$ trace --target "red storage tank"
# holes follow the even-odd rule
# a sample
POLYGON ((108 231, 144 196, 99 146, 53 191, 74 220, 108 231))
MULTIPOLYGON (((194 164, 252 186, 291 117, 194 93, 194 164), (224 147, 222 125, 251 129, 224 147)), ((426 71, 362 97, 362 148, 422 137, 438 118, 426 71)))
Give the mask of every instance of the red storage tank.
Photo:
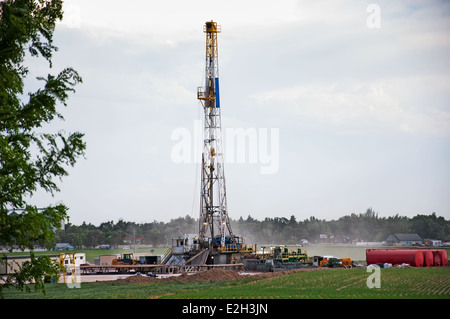
POLYGON ((435 250, 432 250, 433 256, 433 265, 436 266, 441 266, 442 262, 441 261, 441 257, 439 251, 435 250))
POLYGON ((423 253, 424 261, 424 262, 423 266, 428 267, 432 267, 434 264, 434 259, 433 252, 430 250, 418 250, 421 251, 423 253))
POLYGON ((422 267, 424 263, 424 256, 422 252, 418 250, 408 249, 366 249, 366 259, 367 265, 381 263, 390 263, 394 265, 406 263, 414 267, 422 267))
POLYGON ((447 266, 448 261, 447 252, 446 250, 437 250, 439 253, 441 258, 441 262, 442 266, 447 266))

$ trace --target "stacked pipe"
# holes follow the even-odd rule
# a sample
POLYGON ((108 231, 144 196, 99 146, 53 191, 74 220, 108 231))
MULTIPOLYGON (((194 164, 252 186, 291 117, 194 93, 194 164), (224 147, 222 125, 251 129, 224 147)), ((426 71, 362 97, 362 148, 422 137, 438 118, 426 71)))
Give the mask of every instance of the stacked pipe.
POLYGON ((393 265, 406 264, 415 267, 422 267, 445 266, 447 265, 447 254, 446 250, 415 249, 366 249, 366 259, 367 265, 374 264, 389 263, 393 265))

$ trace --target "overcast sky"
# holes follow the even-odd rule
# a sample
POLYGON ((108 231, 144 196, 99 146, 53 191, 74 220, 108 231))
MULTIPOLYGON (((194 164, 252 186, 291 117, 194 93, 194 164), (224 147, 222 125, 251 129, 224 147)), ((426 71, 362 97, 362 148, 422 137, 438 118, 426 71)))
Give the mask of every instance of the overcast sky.
MULTIPOLYGON (((229 1, 153 1, 65 0, 65 19, 57 25, 53 43, 60 49, 54 56, 52 74, 70 65, 84 78, 64 110, 65 122, 56 122, 47 129, 84 132, 87 145, 86 154, 60 183, 61 192, 52 197, 39 193, 34 200, 43 204, 63 202, 69 206, 70 222, 76 224, 123 220, 139 222, 165 221, 187 215, 197 219, 199 212, 199 164, 195 160, 182 162, 173 155, 186 140, 177 133, 189 132, 192 146, 202 141, 196 130, 204 112, 195 94, 204 79, 205 47, 204 23, 212 19, 222 26, 219 43, 220 93, 224 135, 243 131, 257 138, 243 148, 225 149, 225 167, 229 216, 234 219, 250 215, 255 218, 296 216, 297 220, 315 217, 329 220, 353 213, 363 213, 371 206, 380 216, 428 214, 433 213, 450 219, 450 2, 446 1, 229 1), (242 151, 247 152, 245 160, 239 160, 242 151)), ((38 76, 44 69, 36 65, 33 71, 38 76)))

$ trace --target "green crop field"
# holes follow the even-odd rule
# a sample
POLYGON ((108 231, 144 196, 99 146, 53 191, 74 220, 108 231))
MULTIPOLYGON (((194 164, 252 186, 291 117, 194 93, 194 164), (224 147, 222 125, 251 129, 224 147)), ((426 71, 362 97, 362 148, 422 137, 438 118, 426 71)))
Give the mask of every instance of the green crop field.
POLYGON ((64 284, 46 284, 46 291, 45 295, 41 292, 32 291, 28 293, 18 291, 13 288, 10 288, 4 291, 4 298, 7 299, 151 299, 174 294, 182 294, 187 292, 200 291, 207 291, 215 288, 228 287, 235 284, 240 284, 237 282, 156 282, 141 284, 115 283, 108 282, 88 283, 81 283, 80 288, 70 288, 64 284))
POLYGON ((167 298, 182 299, 186 298, 201 299, 301 299, 364 299, 368 298, 393 299, 429 298, 436 299, 450 299, 450 267, 438 267, 434 268, 380 269, 380 288, 368 288, 366 282, 371 273, 367 272, 365 268, 353 269, 334 269, 293 272, 271 277, 257 277, 247 276, 243 279, 232 281, 210 282, 189 281, 185 282, 175 281, 160 281, 135 284, 116 282, 100 283, 82 283, 80 288, 69 288, 64 284, 46 284, 46 296, 39 292, 26 293, 17 291, 13 288, 4 291, 4 298, 9 299, 38 298, 55 299, 134 299, 167 298))
POLYGON ((450 299, 450 268, 420 268, 398 269, 381 269, 381 288, 367 288, 367 278, 372 274, 363 269, 333 269, 310 271, 301 271, 281 276, 257 281, 231 287, 226 287, 209 291, 199 291, 167 296, 171 298, 208 298, 212 299, 219 298, 244 299, 290 299, 294 298, 307 299, 350 299, 381 298, 385 299, 408 298, 437 298, 450 299))

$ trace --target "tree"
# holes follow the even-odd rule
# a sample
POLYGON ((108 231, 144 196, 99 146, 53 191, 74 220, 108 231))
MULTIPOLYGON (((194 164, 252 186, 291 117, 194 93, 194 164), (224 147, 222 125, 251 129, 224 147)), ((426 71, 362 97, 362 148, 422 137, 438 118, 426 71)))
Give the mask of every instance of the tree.
POLYGON ((88 247, 92 248, 92 249, 99 245, 103 243, 104 238, 103 233, 101 230, 95 229, 94 230, 90 230, 87 234, 84 241, 85 246, 88 247))
POLYGON ((410 224, 411 222, 411 227, 412 231, 419 234, 422 238, 426 238, 443 239, 448 234, 449 230, 449 223, 445 221, 444 217, 437 217, 434 212, 429 215, 417 215, 411 219, 410 224))
MULTIPOLYGON (((66 105, 69 93, 74 91, 73 87, 83 81, 77 72, 71 68, 63 69, 59 74, 36 78, 42 87, 25 95, 24 81, 30 71, 24 62, 28 51, 31 59, 43 57, 52 69, 52 53, 57 50, 52 41, 56 21, 62 19, 62 0, 7 0, 0 2, 0 244, 7 247, 15 247, 33 250, 34 243, 39 242, 50 248, 54 242, 55 231, 67 217, 67 208, 64 204, 50 205, 41 209, 30 203, 33 195, 39 188, 53 194, 59 190, 55 180, 67 175, 67 167, 74 165, 78 157, 84 155, 85 145, 79 132, 68 134, 63 132, 51 133, 44 133, 45 125, 56 119, 65 119, 57 109, 60 104, 66 105), (20 214, 11 214, 11 210, 20 210, 20 214)), ((4 280, 5 285, 0 285, 0 291, 15 281, 18 288, 23 288, 26 281, 32 281, 45 292, 42 284, 44 275, 57 271, 57 264, 49 265, 49 260, 37 259, 31 254, 31 262, 22 268, 20 272, 4 280)))

